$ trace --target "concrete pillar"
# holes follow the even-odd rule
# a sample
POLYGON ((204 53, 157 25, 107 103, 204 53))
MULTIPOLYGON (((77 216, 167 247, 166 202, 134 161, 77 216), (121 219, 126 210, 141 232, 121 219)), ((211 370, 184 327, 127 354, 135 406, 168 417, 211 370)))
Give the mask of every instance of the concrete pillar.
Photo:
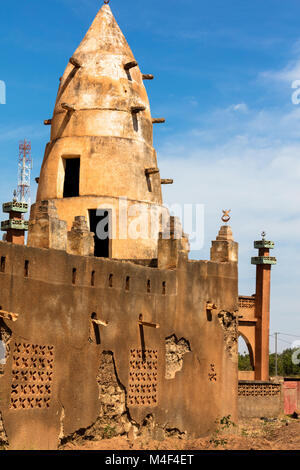
POLYGON ((7 232, 5 236, 5 241, 16 244, 24 245, 25 237, 25 233, 28 229, 28 221, 24 221, 23 214, 28 213, 28 204, 23 202, 19 202, 15 197, 12 202, 4 203, 3 206, 3 212, 9 214, 9 220, 1 222, 1 230, 7 232))
POLYGON ((254 247, 259 249, 259 256, 251 259, 251 263, 256 265, 256 284, 255 307, 255 315, 257 319, 255 334, 255 380, 269 381, 269 335, 270 313, 270 294, 271 264, 276 265, 276 257, 269 257, 269 250, 274 248, 274 243, 263 239, 262 240, 254 242, 254 247))

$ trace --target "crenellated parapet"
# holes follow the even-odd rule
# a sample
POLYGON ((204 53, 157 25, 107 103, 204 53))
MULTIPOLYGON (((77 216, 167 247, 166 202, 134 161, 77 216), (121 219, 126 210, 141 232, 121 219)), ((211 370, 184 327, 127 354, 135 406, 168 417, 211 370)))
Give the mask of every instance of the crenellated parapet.
POLYGON ((34 218, 31 217, 29 225, 28 242, 28 246, 42 248, 62 250, 66 250, 67 244, 67 223, 64 221, 59 219, 55 204, 51 201, 40 201, 34 208, 34 218))

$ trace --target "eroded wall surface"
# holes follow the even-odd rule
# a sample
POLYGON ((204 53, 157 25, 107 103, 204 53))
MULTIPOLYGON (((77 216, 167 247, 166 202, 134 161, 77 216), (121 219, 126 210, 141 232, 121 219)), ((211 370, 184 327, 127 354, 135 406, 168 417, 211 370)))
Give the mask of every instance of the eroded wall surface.
POLYGON ((221 263, 206 261, 189 262, 182 258, 177 269, 163 270, 141 266, 132 263, 70 255, 62 251, 26 247, 0 242, 0 255, 5 258, 5 272, 0 272, 0 305, 3 310, 20 314, 17 321, 4 322, 11 332, 9 339, 10 353, 0 379, 0 411, 3 422, 3 431, 13 449, 55 449, 63 439, 88 432, 92 436, 107 432, 108 425, 120 434, 137 434, 145 423, 160 436, 178 432, 197 437, 213 431, 216 419, 230 414, 233 420, 237 421, 237 338, 235 313, 238 307, 237 276, 237 263, 221 263), (159 324, 159 329, 138 322, 141 313, 145 322, 159 324), (206 307, 209 301, 218 307, 208 314, 206 307))

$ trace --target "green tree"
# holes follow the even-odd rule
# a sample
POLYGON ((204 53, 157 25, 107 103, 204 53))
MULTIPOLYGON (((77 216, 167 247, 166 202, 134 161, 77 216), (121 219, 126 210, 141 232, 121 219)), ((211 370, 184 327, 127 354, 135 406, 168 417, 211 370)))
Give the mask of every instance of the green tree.
MULTIPOLYGON (((292 358, 293 354, 297 351, 297 348, 293 349, 289 348, 281 352, 277 357, 277 372, 279 376, 300 376, 300 365, 294 364, 292 358)), ((270 376, 275 376, 275 353, 270 354, 269 369, 270 376)))
POLYGON ((241 371, 249 371, 253 370, 251 365, 250 360, 249 354, 243 353, 245 354, 239 354, 238 357, 238 369, 241 371))
MULTIPOLYGON (((292 359, 293 355, 298 349, 287 348, 281 353, 277 355, 277 372, 278 376, 288 377, 300 377, 300 364, 294 364, 292 359)), ((252 370, 249 354, 244 353, 238 355, 238 369, 241 371, 248 371, 252 370)), ((275 353, 271 353, 269 357, 269 372, 270 376, 275 376, 275 353)), ((300 352, 298 357, 300 360, 300 352)))

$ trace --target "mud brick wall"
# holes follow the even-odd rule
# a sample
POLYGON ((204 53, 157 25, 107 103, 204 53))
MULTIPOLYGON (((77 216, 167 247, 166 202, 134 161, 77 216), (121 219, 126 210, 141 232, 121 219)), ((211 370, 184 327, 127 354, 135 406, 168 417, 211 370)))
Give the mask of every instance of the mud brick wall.
POLYGON ((278 417, 283 411, 283 395, 282 384, 270 382, 250 381, 239 381, 238 392, 238 413, 240 418, 255 418, 268 417, 266 418, 278 417))
POLYGON ((3 310, 20 314, 16 322, 8 321, 2 323, 2 334, 10 349, 0 382, 0 409, 4 432, 12 449, 56 449, 62 440, 76 433, 82 434, 95 426, 102 431, 113 428, 118 434, 126 434, 138 429, 148 420, 156 424, 152 429, 175 430, 193 437, 201 436, 213 431, 216 419, 230 414, 237 421, 237 341, 235 313, 238 307, 237 264, 180 259, 177 269, 163 270, 120 261, 70 255, 62 251, 26 247, 0 242, 0 256, 5 258, 5 271, 0 273, 0 304, 3 310), (139 325, 140 313, 145 321, 159 324, 159 329, 139 325), (216 304, 217 308, 209 316, 206 307, 208 301, 216 304), (93 318, 105 322, 107 326, 95 325, 93 318))

